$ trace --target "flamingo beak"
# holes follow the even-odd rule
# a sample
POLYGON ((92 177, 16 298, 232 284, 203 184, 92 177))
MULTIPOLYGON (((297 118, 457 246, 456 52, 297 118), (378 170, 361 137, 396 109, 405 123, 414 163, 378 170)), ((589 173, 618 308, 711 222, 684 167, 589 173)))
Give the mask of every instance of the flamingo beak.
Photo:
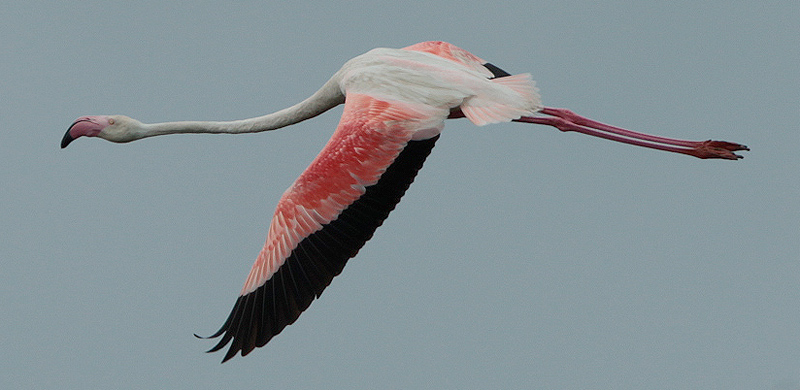
POLYGON ((82 136, 86 136, 93 137, 98 135, 105 127, 109 125, 109 121, 105 117, 97 116, 90 116, 86 117, 82 117, 76 120, 69 128, 62 139, 61 144, 62 149, 66 147, 74 140, 82 136))
POLYGON ((61 143, 61 147, 62 149, 68 146, 68 144, 72 142, 72 141, 76 139, 70 134, 71 127, 70 127, 62 139, 61 143))

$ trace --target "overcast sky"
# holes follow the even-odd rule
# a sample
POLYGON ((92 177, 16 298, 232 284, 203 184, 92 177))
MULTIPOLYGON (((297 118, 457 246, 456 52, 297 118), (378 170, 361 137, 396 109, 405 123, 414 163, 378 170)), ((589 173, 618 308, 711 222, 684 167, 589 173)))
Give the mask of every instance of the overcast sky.
POLYGON ((546 1, 330 2, 147 2, 111 1, 47 2, 37 0, 4 4, 0 13, 0 292, 0 387, 27 389, 461 388, 600 389, 800 389, 800 70, 800 4, 796 1, 546 1), (85 138, 60 151, 59 141, 74 118, 90 114, 124 114, 144 121, 240 119, 272 112, 300 101, 320 87, 345 61, 374 47, 401 47, 425 40, 448 40, 512 73, 532 72, 547 106, 564 107, 604 122, 671 137, 736 141, 752 147, 743 161, 701 160, 518 123, 477 127, 464 120, 449 121, 437 146, 398 208, 319 299, 299 319, 265 347, 221 365, 222 354, 202 353, 214 344, 191 335, 213 333, 223 323, 266 236, 268 223, 279 197, 319 151, 337 124, 341 108, 281 131, 248 135, 174 135, 121 145, 85 138))

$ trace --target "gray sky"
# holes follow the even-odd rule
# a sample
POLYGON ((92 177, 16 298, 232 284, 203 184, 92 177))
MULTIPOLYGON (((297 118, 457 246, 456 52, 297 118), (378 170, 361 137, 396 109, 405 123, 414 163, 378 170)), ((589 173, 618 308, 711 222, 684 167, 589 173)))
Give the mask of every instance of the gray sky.
POLYGON ((800 112, 800 6, 797 1, 609 2, 583 1, 491 2, 465 0, 428 3, 372 1, 322 2, 19 2, 3 5, 0 17, 0 233, 0 351, 0 387, 40 389, 399 388, 662 389, 799 389, 800 385, 800 167, 798 156, 800 112), (666 136, 741 142, 753 148, 742 161, 705 161, 520 123, 476 127, 464 120, 452 121, 399 207, 310 309, 266 347, 220 366, 221 354, 204 354, 214 343, 195 339, 191 333, 210 334, 223 323, 265 238, 268 222, 279 196, 315 156, 335 128, 341 109, 284 130, 254 135, 189 135, 152 138, 124 145, 84 138, 62 151, 57 146, 68 125, 80 115, 120 113, 145 121, 238 119, 270 113, 307 97, 348 59, 377 46, 400 47, 426 40, 447 40, 513 73, 532 72, 548 106, 563 107, 608 123, 666 136))

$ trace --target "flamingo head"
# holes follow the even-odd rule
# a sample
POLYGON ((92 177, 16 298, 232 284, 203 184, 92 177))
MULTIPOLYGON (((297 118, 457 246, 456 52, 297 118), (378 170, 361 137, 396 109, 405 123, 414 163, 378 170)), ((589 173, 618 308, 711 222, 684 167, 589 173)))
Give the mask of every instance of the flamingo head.
POLYGON ((129 142, 137 139, 136 134, 137 125, 140 125, 137 121, 128 117, 120 115, 98 115, 96 116, 86 116, 78 118, 68 129, 61 142, 61 148, 65 148, 70 143, 74 140, 82 136, 91 137, 97 137, 114 142, 129 142))

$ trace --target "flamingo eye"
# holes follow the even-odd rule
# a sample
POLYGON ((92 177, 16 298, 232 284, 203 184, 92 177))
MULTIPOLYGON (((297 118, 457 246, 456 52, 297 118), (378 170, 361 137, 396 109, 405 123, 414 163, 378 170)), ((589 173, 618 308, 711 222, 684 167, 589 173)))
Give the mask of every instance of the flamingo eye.
POLYGON ((116 121, 112 118, 111 117, 108 121, 109 125, 113 125, 115 122, 116 121))

